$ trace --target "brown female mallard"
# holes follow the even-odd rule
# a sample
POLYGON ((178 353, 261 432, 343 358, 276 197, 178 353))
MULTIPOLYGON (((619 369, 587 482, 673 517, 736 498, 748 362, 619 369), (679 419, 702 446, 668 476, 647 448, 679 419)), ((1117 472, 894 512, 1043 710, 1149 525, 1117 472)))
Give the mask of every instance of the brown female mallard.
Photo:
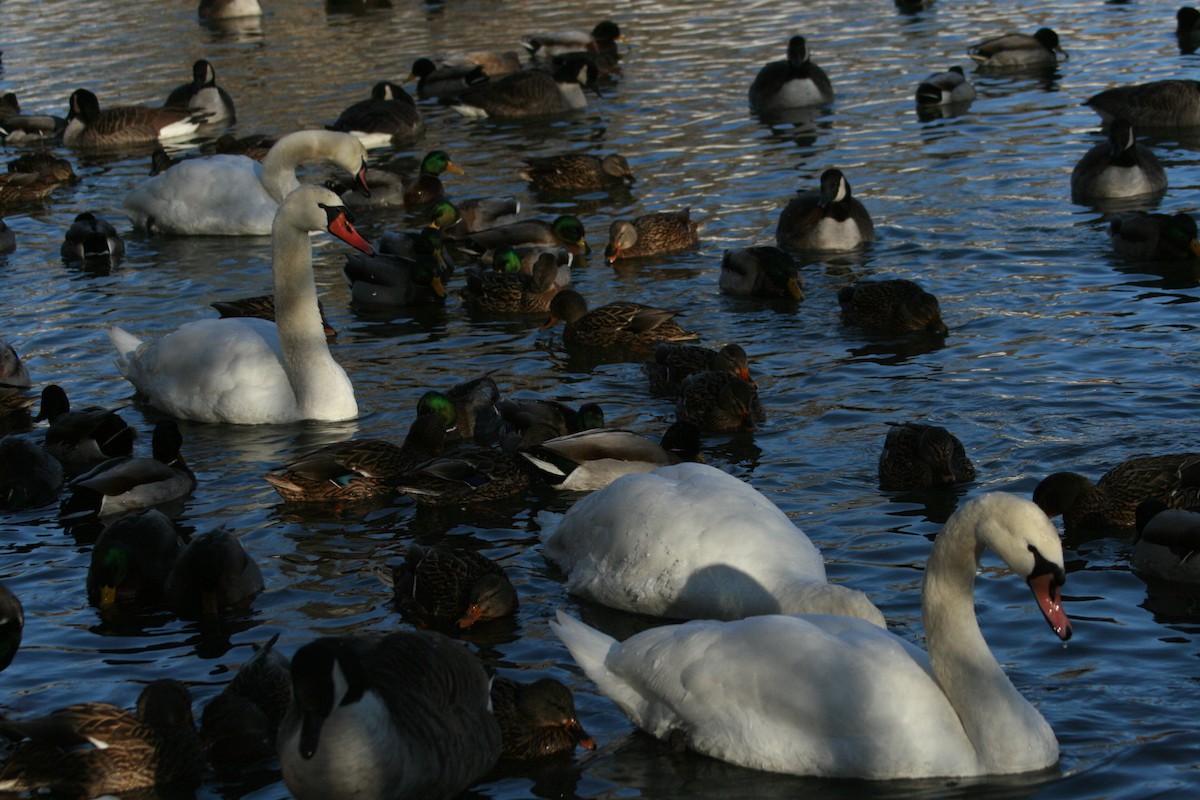
POLYGON ((805 299, 795 260, 782 249, 772 246, 756 246, 728 249, 724 252, 719 280, 719 288, 722 293, 744 297, 748 296, 805 299))
POLYGON ((562 340, 567 344, 600 347, 647 347, 660 341, 673 342, 684 342, 698 340, 698 335, 683 328, 673 319, 679 312, 648 306, 633 302, 613 302, 589 311, 585 300, 576 290, 564 289, 555 295, 550 306, 550 316, 541 329, 548 329, 560 321, 566 322, 562 340))
POLYGON ((765 421, 766 414, 759 400, 756 386, 728 372, 706 371, 691 375, 683 381, 676 406, 677 420, 693 423, 703 431, 730 431, 753 430, 757 423, 765 421))
POLYGON ((0 208, 5 208, 43 201, 51 191, 61 185, 75 184, 78 180, 68 160, 43 153, 30 153, 14 159, 8 163, 8 171, 0 176, 0 208))
POLYGON ((565 192, 611 190, 626 188, 634 183, 635 179, 625 158, 615 153, 602 157, 586 153, 569 153, 551 156, 526 158, 524 162, 527 167, 519 172, 520 177, 529 182, 535 190, 546 192, 565 192))
MULTIPOLYGON (((241 317, 258 318, 275 322, 275 308, 274 295, 267 294, 227 301, 216 301, 209 305, 219 312, 221 318, 241 317)), ((318 300, 318 309, 327 339, 335 339, 337 334, 326 318, 322 302, 318 300)))
POLYGON ((554 295, 562 288, 559 282, 559 266, 557 256, 551 252, 542 252, 532 267, 532 274, 523 273, 521 259, 514 248, 506 246, 495 251, 493 271, 469 274, 462 295, 463 304, 470 310, 498 313, 547 313, 554 295))
POLYGON ((490 692, 493 710, 501 730, 501 760, 528 761, 544 757, 573 752, 577 745, 589 750, 595 749, 595 742, 578 721, 572 693, 563 683, 551 678, 543 678, 528 684, 496 675, 493 679, 490 692))
POLYGON ((456 506, 502 499, 526 490, 531 482, 523 459, 484 447, 467 446, 419 465, 399 478, 398 490, 411 496, 418 504, 433 506, 456 506))
POLYGON ((725 345, 719 351, 695 345, 660 342, 655 347, 654 361, 645 363, 643 367, 649 380, 651 391, 657 394, 675 396, 679 393, 684 380, 692 374, 707 371, 727 372, 747 382, 753 383, 749 369, 747 355, 741 346, 733 343, 725 345))
POLYGON ((1111 468, 1095 483, 1082 474, 1067 472, 1054 473, 1042 480, 1034 490, 1033 500, 1050 518, 1062 514, 1065 533, 1069 535, 1083 531, 1105 532, 1131 529, 1135 524, 1136 507, 1144 500, 1157 498, 1172 508, 1182 508, 1200 503, 1200 490, 1193 473, 1200 464, 1200 453, 1180 453, 1128 459, 1111 468))
POLYGON ((441 418, 435 414, 419 416, 411 425, 403 444, 399 446, 382 439, 365 439, 340 442, 319 448, 270 471, 265 478, 285 500, 293 502, 343 502, 367 499, 395 492, 395 481, 409 469, 440 454, 444 443, 446 428, 441 418))
POLYGON ((912 281, 905 279, 863 280, 841 288, 838 293, 843 324, 860 326, 876 332, 894 334, 925 332, 944 336, 948 331, 940 315, 940 306, 936 297, 912 281))
POLYGON ((200 737, 209 761, 219 768, 236 767, 271 758, 276 755, 276 737, 279 725, 287 710, 292 691, 289 660, 274 648, 279 637, 278 632, 263 645, 254 644, 254 654, 241 665, 231 681, 225 685, 221 692, 206 704, 201 717, 200 737))
POLYGON ((672 212, 660 212, 640 216, 632 220, 616 220, 610 225, 609 242, 605 250, 605 259, 609 264, 624 258, 635 258, 669 254, 695 248, 698 244, 699 224, 690 218, 690 208, 672 212))
POLYGON ((80 797, 123 793, 197 778, 203 764, 200 743, 194 724, 189 690, 180 682, 162 678, 151 683, 139 695, 136 714, 106 703, 82 703, 64 707, 36 720, 0 720, 0 733, 21 741, 0 771, 0 792, 48 790, 80 797))
POLYGON ((406 551, 404 563, 393 566, 392 578, 395 605, 404 616, 419 625, 465 629, 479 622, 514 615, 519 605, 516 590, 502 568, 486 557, 471 549, 412 545, 406 551))
POLYGON ((967 456, 960 440, 943 427, 919 423, 891 423, 879 461, 879 488, 886 490, 904 490, 940 487, 975 480, 975 468, 967 456))

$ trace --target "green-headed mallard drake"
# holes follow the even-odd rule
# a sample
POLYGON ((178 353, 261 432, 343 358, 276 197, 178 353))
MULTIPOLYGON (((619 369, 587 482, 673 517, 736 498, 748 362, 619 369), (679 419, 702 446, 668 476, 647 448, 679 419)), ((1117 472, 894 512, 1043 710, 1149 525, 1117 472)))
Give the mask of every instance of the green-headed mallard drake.
POLYGON ((539 59, 545 59, 570 53, 587 52, 598 54, 610 53, 615 55, 617 51, 617 43, 625 41, 618 24, 611 20, 605 20, 596 24, 590 32, 572 30, 552 31, 530 34, 522 37, 521 43, 532 56, 539 59))
POLYGON ((943 336, 949 331, 940 316, 940 306, 936 297, 912 281, 905 279, 862 280, 841 288, 838 293, 842 322, 882 333, 900 334, 915 332, 926 332, 943 336))
POLYGON ((679 421, 690 422, 703 431, 724 432, 755 430, 756 424, 766 420, 766 414, 759 400, 756 386, 728 372, 706 371, 690 375, 682 383, 676 405, 676 414, 679 421))
POLYGON ((796 261, 788 253, 776 246, 754 246, 728 249, 724 251, 718 285, 721 292, 732 296, 805 299, 796 261))
POLYGON ((393 566, 392 577, 395 606, 409 621, 421 626, 466 629, 479 622, 515 615, 518 607, 517 592, 502 568, 490 559, 471 549, 412 545, 406 551, 404 563, 393 566))
POLYGON ((518 452, 533 465, 541 478, 559 490, 592 491, 601 489, 623 475, 648 472, 657 468, 686 461, 703 461, 699 428, 690 422, 676 422, 666 430, 660 444, 640 434, 625 430, 606 428, 591 429, 546 440, 540 443, 521 446, 518 452))
POLYGON ((660 212, 640 216, 632 220, 616 220, 610 225, 609 242, 605 250, 605 259, 609 264, 624 258, 637 258, 674 253, 696 248, 699 242, 699 223, 690 219, 690 208, 672 212, 660 212))
POLYGON ((45 790, 81 797, 128 793, 140 789, 198 779, 204 761, 192 714, 190 692, 176 680, 161 679, 148 684, 138 697, 136 714, 106 703, 81 703, 64 707, 38 719, 0 721, 0 732, 20 742, 0 771, 0 791, 8 792, 45 790))
POLYGON ((919 423, 903 422, 890 424, 879 462, 879 488, 886 490, 908 490, 943 487, 975 480, 975 470, 960 440, 943 427, 919 423))
POLYGON ((654 360, 643 365, 650 384, 651 391, 657 394, 676 396, 680 391, 683 381, 692 374, 707 371, 720 371, 727 372, 747 382, 753 383, 748 364, 747 354, 741 346, 733 343, 725 345, 719 351, 696 345, 676 344, 661 342, 655 346, 654 360))
POLYGON ((1148 499, 1140 503, 1136 510, 1136 534, 1130 550, 1129 559, 1132 570, 1144 579, 1188 585, 1200 584, 1200 559, 1194 558, 1200 547, 1200 512, 1188 509, 1172 509, 1159 499, 1148 499))
POLYGON ((199 59, 192 64, 192 81, 181 85, 172 90, 164 103, 164 107, 206 113, 205 124, 233 124, 236 120, 233 100, 226 90, 216 84, 215 67, 205 59, 199 59))
POLYGON ((782 247, 803 251, 807 250, 841 252, 851 251, 876 240, 873 223, 869 214, 861 202, 851 195, 851 189, 843 173, 837 169, 827 169, 821 174, 819 191, 800 191, 788 203, 779 216, 776 232, 777 243, 782 247))
POLYGON ((455 207, 460 216, 456 223, 444 229, 447 237, 462 238, 476 232, 517 222, 520 209, 520 202, 515 196, 498 197, 469 198, 455 202, 455 207))
POLYGON ((1107 141, 1091 147, 1073 168, 1071 179, 1072 198, 1077 202, 1086 202, 1090 200, 1137 197, 1165 192, 1168 186, 1167 176, 1154 154, 1149 148, 1137 143, 1133 127, 1127 120, 1117 119, 1110 124, 1107 141))
POLYGON ((474 63, 440 64, 428 57, 422 57, 415 60, 405 81, 417 80, 416 92, 419 99, 452 100, 472 85, 488 81, 489 77, 482 66, 474 63))
POLYGON ((285 500, 293 502, 338 502, 355 501, 393 493, 398 477, 418 464, 440 455, 444 443, 446 427, 439 416, 431 414, 418 417, 410 427, 404 443, 399 446, 382 439, 360 439, 330 444, 292 460, 268 472, 265 478, 285 500))
POLYGON ((425 124, 413 99, 401 85, 381 80, 373 86, 370 97, 347 107, 327 129, 352 134, 368 148, 411 143, 424 134, 425 124))
POLYGON ((1059 37, 1051 28, 1042 27, 1033 34, 1011 33, 987 39, 968 48, 967 54, 981 69, 1021 69, 1051 67, 1068 58, 1067 53, 1061 48, 1059 37))
POLYGON ((929 75, 918 86, 915 93, 916 106, 926 108, 940 106, 965 106, 976 98, 975 87, 965 75, 962 67, 955 65, 945 71, 929 75))
POLYGON ((476 446, 464 446, 454 451, 419 465, 398 480, 398 490, 411 496, 418 504, 433 506, 455 506, 497 500, 525 491, 530 485, 530 479, 524 459, 487 448, 476 446))
POLYGON ((551 156, 526 158, 523 163, 527 166, 519 172, 520 177, 529 182, 535 190, 546 192, 566 192, 610 190, 627 188, 636 181, 626 159, 619 154, 614 153, 601 157, 586 153, 569 153, 551 156))
POLYGON ((181 454, 182 436, 174 419, 161 419, 156 424, 152 437, 152 457, 117 456, 102 462, 70 482, 71 495, 63 502, 62 517, 67 520, 80 520, 144 508, 183 498, 195 489, 197 481, 181 454))
POLYGON ((10 435, 0 439, 0 508, 16 510, 43 505, 56 498, 64 480, 64 470, 57 458, 40 445, 26 438, 10 435))
POLYGON ((788 43, 786 60, 772 61, 763 66, 754 79, 749 89, 749 101, 752 108, 758 111, 769 111, 825 105, 834 102, 834 91, 828 76, 824 70, 811 61, 809 49, 804 37, 797 35, 791 37, 788 43))
POLYGON ((125 244, 114 226, 107 220, 91 212, 84 212, 77 215, 65 234, 60 250, 61 258, 68 263, 80 263, 90 266, 100 265, 112 267, 124 257, 125 244))
POLYGON ((183 109, 157 108, 136 105, 113 107, 102 110, 95 94, 85 89, 77 89, 71 94, 66 126, 63 132, 63 143, 69 147, 92 148, 119 148, 151 143, 157 140, 193 135, 205 121, 206 114, 183 109))
POLYGON ((648 347, 660 341, 675 342, 695 341, 698 335, 684 329, 673 319, 679 312, 647 306, 634 302, 613 302, 589 311, 585 300, 577 291, 565 289, 557 293, 551 302, 549 319, 542 325, 542 329, 548 329, 560 321, 566 322, 562 340, 565 344, 601 347, 648 347))
POLYGON ((445 391, 435 390, 428 391, 419 398, 416 411, 418 417, 433 413, 441 419, 447 432, 446 442, 473 441, 478 444, 485 445, 494 442, 499 434, 501 423, 497 409, 500 398, 499 388, 489 374, 456 385, 445 391))
POLYGON ((536 444, 549 439, 586 430, 604 427, 604 413, 602 407, 595 403, 585 403, 575 409, 561 402, 540 398, 506 398, 497 405, 503 422, 502 444, 505 448, 511 450, 522 444, 536 444))
POLYGON ((431 253, 435 251, 435 245, 440 246, 441 263, 446 271, 450 271, 452 264, 446 251, 446 232, 461 221, 461 216, 456 206, 444 198, 431 204, 426 213, 426 224, 424 228, 413 230, 385 231, 379 238, 376 249, 377 253, 415 258, 422 253, 431 253))
POLYGON ((476 232, 461 240, 460 246, 474 255, 486 258, 495 250, 506 245, 516 248, 532 245, 567 248, 573 256, 584 255, 589 251, 582 222, 576 217, 564 214, 549 222, 541 219, 528 219, 476 232))
POLYGON ((585 54, 567 54, 561 61, 555 60, 551 69, 535 68, 527 69, 468 87, 451 102, 451 107, 466 117, 477 118, 488 117, 502 119, 513 119, 563 114, 584 109, 588 106, 583 89, 596 90, 599 71, 596 63, 585 54))
POLYGON ((395 632, 382 638, 348 637, 318 639, 299 648, 291 659, 293 698, 278 735, 279 760, 285 785, 296 800, 329 800, 333 798, 453 798, 486 774, 499 759, 500 733, 489 702, 489 677, 479 659, 463 645, 435 631, 395 632))
POLYGON ((60 117, 44 114, 32 114, 22 113, 17 97, 13 92, 7 92, 0 96, 0 139, 10 145, 41 141, 59 136, 65 128, 66 120, 60 117))
POLYGON ((24 612, 21 602, 8 587, 0 582, 0 671, 6 669, 12 662, 18 650, 21 641, 24 624, 24 612))
POLYGON ((445 197, 445 191, 441 178, 443 174, 448 172, 461 175, 465 174, 462 168, 452 160, 444 150, 434 150, 427 153, 422 159, 417 176, 405 182, 402 196, 405 207, 410 210, 423 210, 445 197))
MULTIPOLYGON (((267 294, 227 301, 216 301, 209 305, 219 312, 221 318, 239 317, 258 318, 275 322, 275 308, 274 295, 267 294)), ((336 339, 337 332, 329 323, 324 311, 323 305, 318 298, 318 310, 327 339, 336 339)))
POLYGON ((1173 508, 1182 508, 1200 503, 1200 490, 1188 474, 1200 463, 1200 453, 1173 454, 1132 458, 1121 462, 1109 470, 1095 483, 1081 474, 1069 472, 1054 473, 1042 480, 1034 490, 1033 500, 1050 518, 1062 514, 1064 531, 1069 535, 1084 531, 1101 533, 1132 528, 1135 524, 1135 510, 1142 500, 1157 498, 1173 508))
POLYGON ((1114 251, 1118 254, 1139 261, 1179 261, 1192 260, 1200 256, 1200 243, 1197 239, 1197 226, 1193 217, 1185 213, 1168 214, 1144 212, 1129 212, 1114 217, 1109 223, 1109 238, 1114 251))
POLYGON ((50 424, 46 431, 44 443, 47 450, 57 458, 70 471, 76 472, 112 458, 132 455, 135 432, 115 411, 96 406, 72 410, 65 392, 60 385, 52 384, 43 388, 39 413, 34 417, 35 421, 48 420, 50 424))
POLYGON ((168 577, 184 546, 178 528, 167 516, 157 509, 151 508, 125 514, 106 524, 93 546, 87 580, 88 602, 105 612, 118 606, 144 606, 162 604, 165 600, 165 589, 168 577))
POLYGON ((1200 11, 1193 7, 1180 7, 1176 14, 1176 28, 1175 33, 1180 53, 1184 55, 1189 55, 1195 52, 1200 43, 1200 11))
POLYGON ((423 229, 414 244, 415 254, 413 258, 384 254, 348 253, 342 273, 350 287, 352 300, 355 305, 366 307, 400 307, 414 305, 438 305, 443 303, 447 295, 442 279, 450 273, 444 257, 440 230, 430 226, 423 229))
POLYGON ((498 313, 548 313, 553 296, 562 288, 558 282, 560 270, 557 257, 552 252, 543 252, 533 266, 531 275, 524 272, 521 259, 514 247, 507 246, 494 250, 493 271, 469 274, 461 296, 465 307, 471 310, 498 313))
POLYGON ((244 609, 249 606, 255 596, 263 591, 264 583, 260 568, 235 534, 225 528, 219 528, 192 538, 181 552, 168 577, 165 590, 167 604, 178 616, 189 619, 214 619, 226 608, 244 609))
POLYGON ((232 679, 205 706, 201 716, 200 735, 208 761, 219 769, 239 767, 275 757, 276 752, 276 738, 279 726, 286 712, 292 692, 289 660, 274 647, 280 635, 276 633, 264 645, 254 644, 254 654, 241 665, 232 679))
POLYGON ((566 685, 552 678, 544 678, 528 683, 497 676, 492 681, 490 692, 493 710, 501 731, 501 759, 521 762, 572 752, 577 745, 589 750, 595 749, 595 742, 578 720, 572 693, 566 685))

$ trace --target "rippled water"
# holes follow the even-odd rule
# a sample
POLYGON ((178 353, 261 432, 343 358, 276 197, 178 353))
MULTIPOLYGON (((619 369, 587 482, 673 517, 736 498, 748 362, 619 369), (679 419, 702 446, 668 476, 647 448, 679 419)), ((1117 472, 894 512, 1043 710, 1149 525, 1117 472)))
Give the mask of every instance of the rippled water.
MULTIPOLYGON (((468 172, 449 179, 452 197, 516 194, 529 214, 580 213, 597 248, 612 218, 688 206, 705 224, 699 252, 613 270, 594 260, 575 279, 592 304, 627 298, 687 310, 687 323, 711 343, 738 341, 748 349, 770 420, 751 436, 706 438, 709 460, 767 492, 824 549, 831 578, 867 591, 900 634, 920 640, 919 583, 930 540, 959 497, 880 493, 874 468, 889 420, 931 418, 956 432, 979 468, 965 494, 1002 489, 1028 494, 1044 474, 1068 468, 1096 476, 1124 457, 1195 448, 1194 271, 1149 272, 1110 254, 1101 212, 1069 203, 1069 170, 1097 137, 1097 119, 1080 101, 1108 85, 1192 74, 1196 57, 1177 54, 1172 7, 1109 3, 934 4, 931 10, 908 16, 882 0, 839 2, 594 3, 407 2, 359 16, 327 13, 320 2, 270 2, 262 22, 225 31, 196 23, 193 3, 5 2, 1 88, 17 92, 25 109, 64 114, 71 90, 89 86, 104 103, 161 102, 199 56, 209 58, 238 104, 238 134, 324 125, 380 78, 401 78, 417 55, 511 45, 532 29, 583 28, 614 15, 630 40, 621 75, 583 114, 539 124, 474 123, 435 105, 424 106, 429 131, 416 149, 372 155, 415 163, 423 151, 443 146, 468 172), (829 166, 841 167, 873 215, 880 241, 866 253, 804 266, 807 300, 793 308, 722 298, 715 286, 723 248, 771 241, 778 210, 829 166), (984 35, 1053 26, 1072 57, 1051 77, 974 75, 980 98, 962 116, 922 123, 913 112, 911 93, 924 75, 966 62, 964 48, 984 35), (940 346, 873 337, 838 324, 835 290, 862 275, 914 278, 940 297, 950 334, 940 346), (802 123, 769 125, 749 114, 744 92, 760 63, 781 57, 790 34, 803 32, 839 94, 832 109, 802 123), (521 157, 573 149, 624 153, 639 179, 630 198, 542 202, 515 176, 521 157)), ((419 394, 490 370, 504 391, 601 402, 613 423, 656 432, 674 418, 672 404, 648 396, 636 364, 582 364, 532 322, 472 321, 459 307, 368 316, 352 311, 338 271, 346 248, 325 239, 317 242, 317 276, 338 338, 334 353, 354 379, 363 413, 355 423, 241 428, 185 424, 185 451, 201 483, 178 517, 189 530, 231 525, 263 566, 268 586, 250 614, 215 633, 163 616, 132 629, 104 626, 84 596, 89 543, 66 534, 51 506, 4 519, 1 577, 23 599, 28 619, 22 651, 1 678, 3 711, 26 716, 85 698, 131 705, 141 682, 170 675, 190 683, 200 708, 259 643, 279 631, 285 654, 318 634, 392 630, 402 624, 374 571, 413 542, 473 542, 508 568, 523 598, 519 621, 468 635, 489 663, 518 675, 554 675, 574 687, 582 720, 601 745, 570 763, 488 779, 473 790, 480 796, 704 797, 1193 796, 1200 788, 1196 682, 1199 611, 1191 594, 1147 586, 1127 569, 1127 540, 1068 541, 1067 609, 1077 624, 1069 648, 1057 645, 1017 580, 989 567, 976 585, 982 629, 1019 689, 1041 709, 1061 740, 1062 764, 1052 774, 1000 781, 861 784, 772 776, 669 750, 633 728, 580 674, 544 622, 562 605, 618 635, 653 623, 572 600, 537 545, 537 510, 567 508, 571 499, 541 492, 475 513, 417 511, 408 500, 340 513, 282 505, 261 474, 311 446, 352 436, 402 438, 419 394)), ((75 214, 90 209, 121 222, 120 199, 147 174, 147 153, 102 157, 66 152, 83 182, 56 191, 44 207, 4 213, 20 248, 0 261, 1 334, 16 346, 39 384, 60 382, 78 402, 122 405, 132 394, 113 366, 104 327, 115 322, 147 335, 211 314, 208 302, 263 292, 270 281, 267 239, 147 239, 130 233, 127 260, 109 275, 84 274, 58 261, 60 238, 75 214)), ((1191 211, 1200 176, 1194 141, 1154 140, 1172 183, 1162 209, 1191 211)), ((276 774, 204 783, 200 797, 285 797, 276 774)), ((393 212, 359 215, 367 237, 408 223, 393 212)), ((148 439, 153 413, 133 406, 121 413, 148 439)))

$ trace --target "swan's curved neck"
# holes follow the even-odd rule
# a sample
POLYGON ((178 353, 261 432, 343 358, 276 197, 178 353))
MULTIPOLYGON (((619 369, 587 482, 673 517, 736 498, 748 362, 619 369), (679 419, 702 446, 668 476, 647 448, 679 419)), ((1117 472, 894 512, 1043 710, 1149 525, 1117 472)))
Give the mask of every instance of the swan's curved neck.
POLYGON ((303 418, 317 418, 322 416, 316 409, 333 407, 345 397, 348 389, 353 403, 353 392, 346 374, 330 353, 321 319, 312 264, 311 244, 308 232, 290 224, 278 214, 273 227, 273 269, 277 332, 283 356, 284 367, 293 390, 298 408, 303 418))
POLYGON ((261 182, 269 194, 279 203, 292 191, 300 186, 296 173, 297 167, 304 162, 327 157, 331 149, 331 136, 342 136, 333 132, 317 131, 303 131, 287 135, 280 139, 268 152, 262 163, 261 182))
POLYGON ((973 587, 979 558, 984 546, 984 526, 995 523, 985 520, 981 509, 977 507, 955 516, 936 538, 926 567, 922 606, 928 653, 937 682, 955 709, 985 773, 1013 772, 1042 768, 1048 748, 1057 754, 1057 742, 1048 724, 1011 683, 990 650, 978 626, 974 608, 973 587))

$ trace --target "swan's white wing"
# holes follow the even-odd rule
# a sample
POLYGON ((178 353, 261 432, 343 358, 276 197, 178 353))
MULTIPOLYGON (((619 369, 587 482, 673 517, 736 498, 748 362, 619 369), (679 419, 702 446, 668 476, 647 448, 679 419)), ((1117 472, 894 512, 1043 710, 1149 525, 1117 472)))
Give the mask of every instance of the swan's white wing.
POLYGON ((123 210, 136 227, 163 233, 187 235, 268 235, 279 204, 268 194, 260 179, 262 166, 251 158, 237 155, 215 155, 205 157, 186 159, 148 180, 130 192, 124 199, 123 210))

